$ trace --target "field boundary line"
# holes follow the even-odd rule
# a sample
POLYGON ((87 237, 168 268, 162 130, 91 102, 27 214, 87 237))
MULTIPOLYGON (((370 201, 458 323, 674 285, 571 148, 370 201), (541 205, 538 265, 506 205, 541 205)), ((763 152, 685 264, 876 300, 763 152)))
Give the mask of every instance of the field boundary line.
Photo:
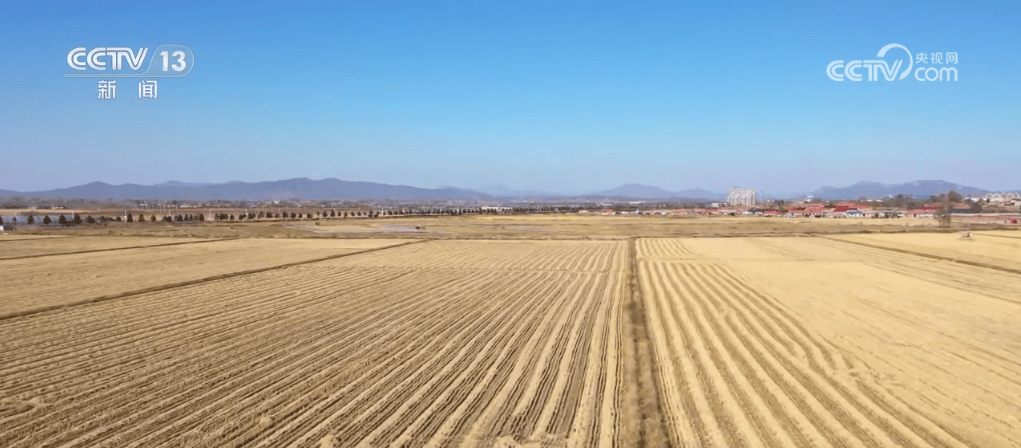
POLYGON ((28 238, 1 239, 0 238, 0 243, 15 242, 24 241, 47 240, 52 240, 64 238, 73 238, 66 236, 52 236, 48 237, 28 238))
MULTIPOLYGON (((241 238, 221 238, 219 239, 209 239, 198 241, 177 242, 143 246, 134 246, 100 249, 96 249, 80 251, 56 253, 29 255, 4 258, 0 258, 0 262, 10 260, 16 260, 56 256, 81 254, 111 251, 148 248, 163 247, 190 244, 196 244, 223 241, 228 241, 240 239, 241 238)), ((43 239, 62 239, 60 238, 40 238, 43 239)), ((74 237, 62 237, 74 239, 74 237)))
POLYGON ((649 318, 643 296, 637 256, 637 242, 641 237, 630 237, 627 246, 627 263, 625 267, 628 295, 624 313, 630 324, 631 340, 635 362, 633 374, 637 389, 637 405, 639 413, 637 448, 670 446, 671 442, 666 429, 663 409, 660 400, 662 389, 657 373, 655 348, 649 329, 649 318))
POLYGON ((951 257, 925 253, 904 249, 883 246, 883 245, 825 237, 819 237, 827 240, 848 243, 878 249, 943 261, 948 261, 961 264, 1001 271, 1014 274, 1021 275, 1021 270, 999 266, 997 265, 967 260, 951 257))
POLYGON ((390 246, 367 249, 355 252, 327 256, 309 260, 305 260, 266 267, 251 269, 162 285, 145 288, 138 290, 86 299, 74 302, 21 311, 17 311, 6 314, 0 315, 0 322, 10 319, 34 315, 46 312, 106 301, 124 298, 147 293, 168 290, 203 283, 286 268, 336 259, 339 258, 426 242, 429 240, 417 240, 390 246))

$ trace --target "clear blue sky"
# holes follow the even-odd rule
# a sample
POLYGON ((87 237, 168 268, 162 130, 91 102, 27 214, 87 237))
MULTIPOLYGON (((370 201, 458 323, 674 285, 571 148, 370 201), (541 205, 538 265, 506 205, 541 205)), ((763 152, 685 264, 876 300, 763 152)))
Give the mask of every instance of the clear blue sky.
POLYGON ((222 6, 215 2, 80 2, 48 5, 28 1, 5 5, 0 13, 0 188, 22 191, 70 186, 96 180, 112 183, 255 181, 302 177, 373 181, 426 187, 499 185, 580 193, 635 182, 673 189, 700 187, 721 191, 735 185, 773 192, 790 192, 868 180, 891 183, 934 178, 992 189, 1021 189, 1021 2, 845 2, 763 2, 774 6, 737 2, 595 2, 591 1, 415 2, 353 0, 309 3, 294 1, 222 6), (174 42, 192 48, 197 62, 187 78, 160 80, 158 100, 140 102, 133 79, 122 80, 116 101, 98 101, 95 79, 65 78, 67 52, 78 46, 154 47, 174 42), (915 52, 958 52, 958 82, 833 82, 825 74, 832 60, 875 59, 878 49, 897 42, 915 52))

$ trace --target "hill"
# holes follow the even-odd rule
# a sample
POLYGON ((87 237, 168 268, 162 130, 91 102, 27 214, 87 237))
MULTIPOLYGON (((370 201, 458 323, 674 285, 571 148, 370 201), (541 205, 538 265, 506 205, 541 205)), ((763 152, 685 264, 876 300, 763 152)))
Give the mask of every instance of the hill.
POLYGON ((93 199, 128 199, 133 198, 210 200, 214 199, 267 200, 299 199, 306 200, 380 200, 385 199, 408 200, 448 200, 484 199, 490 196, 474 191, 454 188, 430 189, 370 182, 354 182, 330 178, 319 180, 297 178, 285 180, 249 183, 245 182, 233 182, 214 184, 190 184, 178 182, 168 182, 151 186, 134 184, 112 185, 101 182, 95 182, 78 186, 51 190, 27 192, 8 192, 7 195, 93 199))
POLYGON ((979 196, 990 192, 984 189, 957 184, 940 180, 921 180, 899 184, 886 184, 874 182, 861 182, 845 187, 836 187, 824 186, 812 193, 815 197, 833 199, 851 199, 863 196, 870 198, 879 198, 901 194, 916 197, 928 197, 934 195, 944 194, 952 190, 963 195, 979 196))

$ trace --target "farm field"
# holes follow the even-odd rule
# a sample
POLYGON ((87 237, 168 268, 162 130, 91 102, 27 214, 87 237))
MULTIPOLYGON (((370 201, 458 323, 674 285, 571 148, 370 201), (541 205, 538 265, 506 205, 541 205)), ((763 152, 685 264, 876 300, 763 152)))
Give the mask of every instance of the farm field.
POLYGON ((1015 231, 981 231, 977 232, 973 232, 973 234, 981 236, 982 235, 997 237, 1017 238, 1021 238, 1021 232, 1015 231))
POLYGON ((402 248, 400 257, 385 258, 364 254, 335 260, 330 263, 339 266, 405 269, 421 268, 455 270, 521 270, 526 271, 541 270, 581 272, 601 272, 622 269, 622 242, 556 241, 511 241, 489 240, 472 241, 438 240, 422 245, 414 245, 402 248))
MULTIPOLYGON (((1009 271, 1013 232, 979 232, 965 241, 956 233, 815 236, 546 239, 237 239, 0 260, 0 447, 496 447, 500 448, 675 447, 1021 447, 1021 275, 1009 271), (983 260, 984 266, 918 255, 931 253, 947 258, 983 260)), ((56 240, 28 240, 9 244, 57 246, 56 240)))
POLYGON ((160 291, 0 321, 0 335, 19 335, 0 344, 0 447, 92 446, 249 446, 256 447, 357 446, 635 446, 636 431, 627 419, 637 413, 627 371, 632 368, 623 322, 626 242, 436 242, 422 243, 160 291))
POLYGON ((212 238, 263 237, 319 238, 345 237, 350 238, 536 239, 609 240, 632 237, 780 236, 873 233, 942 232, 970 229, 978 231, 1017 229, 1017 225, 952 223, 952 229, 939 229, 936 220, 925 218, 874 219, 792 218, 737 216, 660 216, 555 214, 551 215, 485 215, 361 218, 333 218, 325 220, 181 223, 107 223, 103 225, 66 228, 18 227, 17 233, 33 235, 123 236, 212 238))
MULTIPOLYGON (((33 258, 0 260, 0 317, 16 315, 179 283, 255 269, 265 268, 404 243, 410 240, 346 240, 246 239, 207 242, 196 240, 188 244, 127 249, 103 252, 57 255, 33 258)), ((13 245, 22 245, 26 252, 33 253, 32 245, 38 245, 50 250, 56 250, 58 240, 66 252, 74 252, 83 247, 96 247, 98 238, 83 238, 80 246, 78 238, 3 243, 0 249, 13 245)), ((132 238, 132 244, 160 245, 183 240, 178 238, 132 238)), ((109 238, 114 245, 120 238, 109 238)))
MULTIPOLYGON (((673 446, 865 446, 992 447, 1021 446, 1021 333, 1021 276, 1004 272, 818 238, 701 238, 693 239, 639 239, 639 270, 662 396, 664 417, 673 446)), ((907 237, 911 244, 925 243, 907 237)))
POLYGON ((55 235, 29 234, 22 234, 10 232, 4 232, 0 234, 0 243, 5 242, 10 242, 22 240, 40 239, 49 238, 62 238, 65 236, 55 235))
POLYGON ((46 240, 37 240, 28 235, 29 238, 24 238, 20 241, 16 239, 0 246, 0 260, 7 259, 32 257, 68 253, 88 252, 137 247, 172 245, 210 240, 194 238, 156 238, 134 237, 79 237, 71 241, 61 238, 50 238, 46 240))
POLYGON ((993 265, 1021 271, 1021 241, 1019 232, 1002 231, 1000 232, 976 232, 969 238, 963 238, 957 233, 933 234, 913 234, 895 235, 891 234, 875 235, 839 235, 832 238, 855 243, 859 243, 964 261, 993 265))
POLYGON ((301 225, 289 225, 294 229, 302 228, 307 232, 359 235, 398 233, 420 234, 427 237, 450 238, 524 239, 554 239, 569 238, 614 239, 629 236, 650 236, 689 235, 708 236, 789 234, 802 232, 823 234, 853 232, 859 232, 865 229, 897 232, 933 229, 938 225, 933 219, 902 218, 898 219, 862 219, 731 217, 699 217, 566 215, 475 215, 452 217, 324 220, 319 226, 301 225))

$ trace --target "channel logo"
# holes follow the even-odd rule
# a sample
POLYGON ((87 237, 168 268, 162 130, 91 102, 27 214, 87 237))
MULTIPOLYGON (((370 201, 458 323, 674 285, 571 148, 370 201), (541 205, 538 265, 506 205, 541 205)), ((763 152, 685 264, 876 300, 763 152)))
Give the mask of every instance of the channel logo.
POLYGON ((898 81, 903 80, 913 73, 915 80, 924 82, 941 81, 958 81, 957 65, 959 55, 955 52, 937 53, 919 53, 914 55, 904 45, 893 43, 885 46, 878 51, 876 59, 854 60, 846 62, 842 60, 835 60, 828 64, 826 71, 828 77, 832 80, 840 82, 847 80, 858 82, 865 80, 870 81, 898 81), (929 66, 922 66, 922 64, 933 64, 929 66))
POLYGON ((101 77, 105 78, 124 77, 182 77, 191 72, 195 62, 194 54, 187 46, 176 44, 166 44, 158 47, 150 53, 150 47, 96 47, 92 48, 78 47, 71 49, 67 55, 67 64, 74 71, 65 75, 65 77, 101 77))

